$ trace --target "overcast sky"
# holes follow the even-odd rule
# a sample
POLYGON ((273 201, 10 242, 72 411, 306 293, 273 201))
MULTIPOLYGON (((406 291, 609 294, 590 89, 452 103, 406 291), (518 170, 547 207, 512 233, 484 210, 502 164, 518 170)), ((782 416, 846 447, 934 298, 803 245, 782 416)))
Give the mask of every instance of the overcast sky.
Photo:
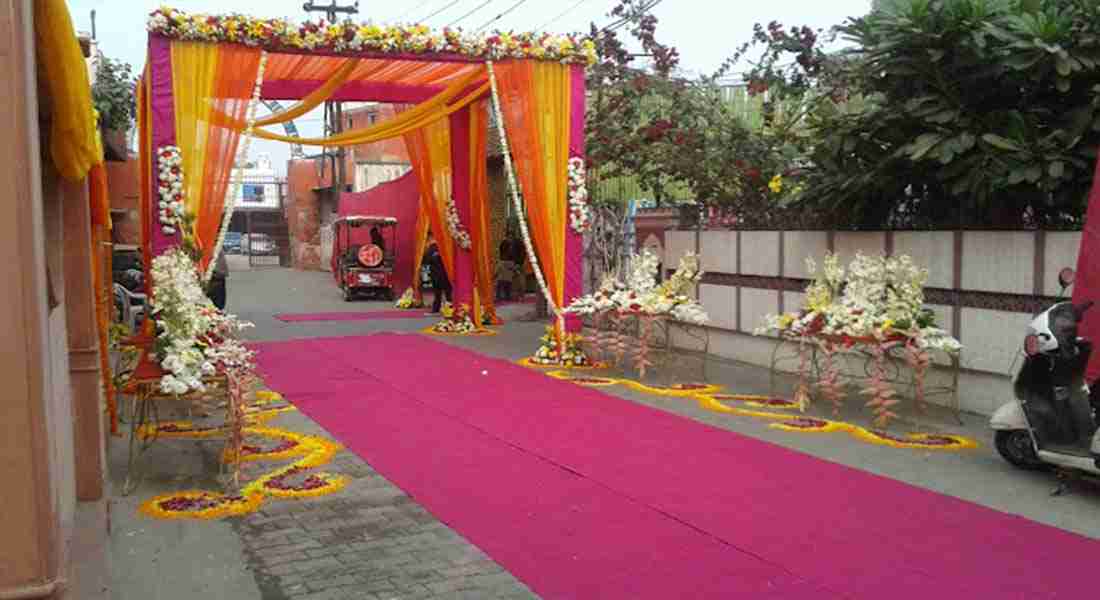
MULTIPOLYGON (((863 15, 869 10, 871 0, 771 0, 766 2, 737 0, 664 0, 652 11, 659 19, 658 38, 680 50, 682 67, 691 72, 712 72, 739 46, 751 38, 753 23, 775 20, 786 25, 808 25, 815 28, 826 28, 844 21, 847 17, 863 15)), ((612 21, 605 15, 615 4, 614 0, 494 0, 474 12, 486 0, 360 0, 360 20, 382 22, 425 22, 436 29, 448 26, 474 10, 457 25, 474 30, 491 21, 490 28, 529 30, 545 29, 558 32, 587 31, 590 23, 605 24, 612 21), (512 11, 497 20, 492 20, 513 7, 512 11)), ((148 13, 163 4, 163 0, 122 1, 118 0, 68 0, 77 30, 91 30, 90 11, 96 10, 96 30, 101 49, 108 57, 130 62, 138 72, 145 61, 145 18, 148 13)), ((188 12, 236 13, 303 20, 302 0, 176 0, 169 5, 188 12)), ((254 140, 251 153, 270 152, 279 172, 284 171, 289 151, 283 144, 254 140)), ((320 115, 311 114, 298 121, 299 130, 306 135, 319 133, 320 115)), ((317 0, 316 4, 328 4, 331 0, 317 0)), ((352 4, 351 0, 339 0, 339 4, 352 4)))

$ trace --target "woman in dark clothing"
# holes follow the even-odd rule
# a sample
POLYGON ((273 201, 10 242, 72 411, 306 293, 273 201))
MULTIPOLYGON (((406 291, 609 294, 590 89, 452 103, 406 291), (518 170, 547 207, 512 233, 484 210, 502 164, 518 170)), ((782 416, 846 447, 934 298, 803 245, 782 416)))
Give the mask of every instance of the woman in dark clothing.
POLYGON ((444 294, 448 302, 453 302, 452 289, 444 266, 442 257, 437 244, 433 237, 429 234, 427 249, 421 262, 429 267, 429 274, 434 292, 434 298, 432 308, 432 313, 440 313, 444 294))

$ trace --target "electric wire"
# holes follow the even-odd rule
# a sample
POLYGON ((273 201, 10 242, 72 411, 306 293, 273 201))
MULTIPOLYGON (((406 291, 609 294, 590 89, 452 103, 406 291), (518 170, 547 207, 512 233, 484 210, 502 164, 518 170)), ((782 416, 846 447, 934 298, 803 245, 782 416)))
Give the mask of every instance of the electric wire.
POLYGON ((485 23, 476 30, 476 32, 481 32, 490 25, 499 20, 527 2, 529 0, 518 0, 517 2, 500 14, 485 23))
POLYGON ((460 17, 449 23, 446 27, 450 28, 469 17, 483 8, 495 0, 486 0, 481 3, 460 17))
POLYGON ((577 8, 588 0, 579 0, 566 9, 538 28, 539 31, 545 31, 547 27, 553 24, 577 8))
POLYGON ((406 18, 432 2, 434 0, 424 0, 418 3, 395 19, 393 21, 399 21, 406 18))
POLYGON ((419 20, 419 22, 423 23, 459 3, 462 0, 453 0, 425 17, 419 20))

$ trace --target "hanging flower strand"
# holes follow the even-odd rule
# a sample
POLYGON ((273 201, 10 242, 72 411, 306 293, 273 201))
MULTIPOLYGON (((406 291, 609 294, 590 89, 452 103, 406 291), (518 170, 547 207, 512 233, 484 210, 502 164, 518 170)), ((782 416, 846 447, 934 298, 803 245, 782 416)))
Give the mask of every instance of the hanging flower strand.
POLYGON ((580 157, 574 157, 569 160, 568 170, 569 180, 569 194, 570 224, 574 231, 579 234, 587 232, 591 227, 592 220, 586 181, 586 172, 584 159, 580 157))
POLYGON ((175 234, 180 230, 184 219, 182 158, 178 146, 162 146, 158 153, 159 173, 158 177, 159 207, 159 220, 161 224, 163 233, 170 236, 175 234))
POLYGON ((556 304, 546 282, 531 240, 526 218, 522 218, 525 213, 520 198, 505 127, 494 68, 492 60, 486 62, 492 96, 492 101, 494 112, 498 127, 508 184, 511 191, 516 214, 520 216, 519 221, 521 236, 524 242, 527 256, 531 262, 532 270, 545 299, 549 310, 556 318, 559 331, 564 333, 564 312, 556 304))
MULTIPOLYGON (((243 186, 243 169, 236 169, 232 187, 227 196, 221 224, 215 246, 209 263, 203 275, 204 281, 208 282, 213 275, 219 255, 222 251, 225 237, 235 210, 237 199, 243 186)), ((246 127, 242 134, 242 138, 239 155, 247 158, 255 126, 256 118, 256 110, 260 101, 268 56, 267 51, 262 51, 252 94, 249 105, 246 111, 246 127)))
POLYGON ((453 195, 447 199, 446 214, 446 222, 450 235, 459 246, 465 250, 469 250, 472 246, 472 241, 467 231, 463 228, 453 195))

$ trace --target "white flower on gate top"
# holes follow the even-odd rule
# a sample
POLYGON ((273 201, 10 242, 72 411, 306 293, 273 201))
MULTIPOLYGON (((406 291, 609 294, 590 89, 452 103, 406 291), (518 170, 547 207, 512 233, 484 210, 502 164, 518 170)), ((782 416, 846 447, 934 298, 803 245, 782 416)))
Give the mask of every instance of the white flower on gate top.
POLYGON ((569 160, 568 169, 570 224, 574 231, 579 234, 583 234, 591 228, 592 220, 591 212, 588 201, 588 193, 586 185, 585 159, 578 157, 574 157, 569 160))
POLYGON ((446 209, 446 221, 449 233, 456 243, 464 250, 469 250, 472 246, 472 242, 468 233, 462 226, 455 202, 453 197, 449 197, 446 209))
POLYGON ((159 221, 162 227, 162 231, 167 235, 175 235, 184 222, 184 205, 182 159, 179 148, 175 146, 162 146, 158 152, 158 165, 159 221))

